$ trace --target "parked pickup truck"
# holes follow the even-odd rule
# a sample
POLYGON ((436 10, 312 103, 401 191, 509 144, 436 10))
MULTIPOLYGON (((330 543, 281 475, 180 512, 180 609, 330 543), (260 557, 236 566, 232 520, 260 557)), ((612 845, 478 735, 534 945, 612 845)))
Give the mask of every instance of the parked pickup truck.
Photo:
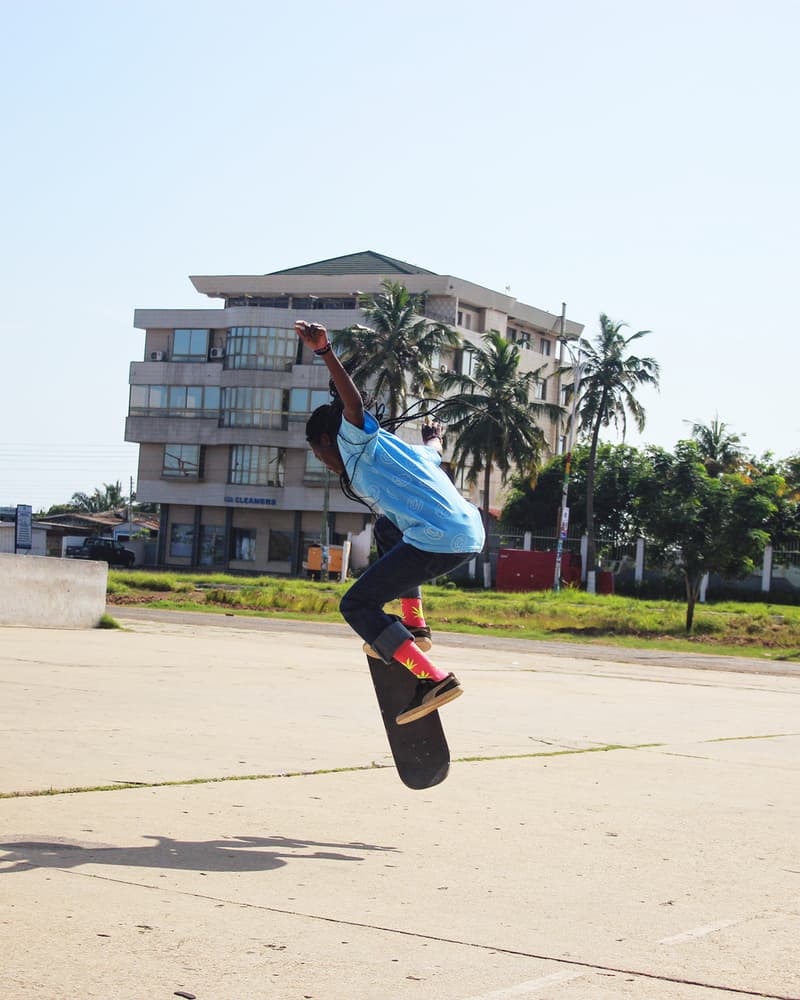
POLYGON ((102 561, 106 561, 109 565, 130 567, 135 562, 135 554, 132 550, 125 548, 116 539, 94 536, 89 536, 84 539, 83 544, 67 546, 66 553, 67 558, 77 558, 102 561))

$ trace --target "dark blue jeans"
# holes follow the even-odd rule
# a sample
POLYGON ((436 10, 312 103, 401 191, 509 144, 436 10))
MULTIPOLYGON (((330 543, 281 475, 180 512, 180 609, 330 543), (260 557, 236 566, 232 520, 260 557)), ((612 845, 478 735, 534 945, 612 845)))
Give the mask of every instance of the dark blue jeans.
POLYGON ((434 553, 421 550, 402 541, 401 533, 393 523, 382 517, 375 525, 375 536, 380 558, 362 574, 342 598, 339 609, 346 621, 361 638, 375 649, 387 663, 391 661, 397 649, 413 636, 401 621, 383 611, 384 604, 401 597, 420 597, 420 584, 451 571, 463 563, 474 557, 476 553, 434 553), (392 540, 396 541, 389 549, 385 548, 392 540))

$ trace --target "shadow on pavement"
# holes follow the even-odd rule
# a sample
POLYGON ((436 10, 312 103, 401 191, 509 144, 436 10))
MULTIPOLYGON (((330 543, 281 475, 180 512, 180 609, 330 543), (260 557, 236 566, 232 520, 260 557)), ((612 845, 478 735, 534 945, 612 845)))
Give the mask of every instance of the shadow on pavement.
POLYGON ((285 866, 289 861, 308 860, 354 862, 364 860, 358 852, 394 852, 397 848, 357 843, 331 843, 276 837, 233 837, 210 841, 182 841, 160 836, 147 838, 155 843, 139 847, 120 847, 82 842, 60 841, 17 841, 0 844, 0 874, 47 868, 59 869, 90 865, 109 865, 122 867, 225 872, 251 871, 267 871, 285 866))

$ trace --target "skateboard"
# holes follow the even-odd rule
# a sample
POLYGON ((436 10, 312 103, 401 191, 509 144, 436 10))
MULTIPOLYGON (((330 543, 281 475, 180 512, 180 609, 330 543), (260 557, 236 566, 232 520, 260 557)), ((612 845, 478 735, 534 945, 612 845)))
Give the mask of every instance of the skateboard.
POLYGON ((410 671, 398 663, 385 664, 382 660, 367 656, 374 687, 391 751, 401 780, 407 787, 418 790, 432 787, 444 781, 448 774, 450 761, 449 749, 438 713, 435 711, 413 722, 399 726, 395 722, 396 716, 405 709, 414 694, 416 679, 410 671))

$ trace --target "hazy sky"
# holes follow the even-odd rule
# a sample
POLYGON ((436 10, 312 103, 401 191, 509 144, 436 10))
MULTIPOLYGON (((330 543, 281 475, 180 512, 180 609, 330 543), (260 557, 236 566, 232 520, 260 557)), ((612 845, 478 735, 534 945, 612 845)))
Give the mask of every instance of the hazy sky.
POLYGON ((785 456, 800 449, 796 302, 798 226, 798 35, 800 6, 788 0, 680 0, 666 4, 580 0, 573 2, 432 0, 277 3, 264 0, 138 0, 133 4, 84 0, 0 1, 2 392, 0 407, 0 504, 32 503, 36 509, 135 475, 137 447, 123 442, 129 362, 143 357, 143 333, 132 329, 134 308, 202 307, 210 301, 194 292, 188 274, 261 273, 368 248, 515 295, 523 301, 582 322, 593 337, 599 312, 653 333, 636 345, 662 365, 662 392, 642 394, 649 418, 644 434, 627 440, 670 446, 689 433, 686 421, 709 422, 717 413, 755 451, 785 456))

